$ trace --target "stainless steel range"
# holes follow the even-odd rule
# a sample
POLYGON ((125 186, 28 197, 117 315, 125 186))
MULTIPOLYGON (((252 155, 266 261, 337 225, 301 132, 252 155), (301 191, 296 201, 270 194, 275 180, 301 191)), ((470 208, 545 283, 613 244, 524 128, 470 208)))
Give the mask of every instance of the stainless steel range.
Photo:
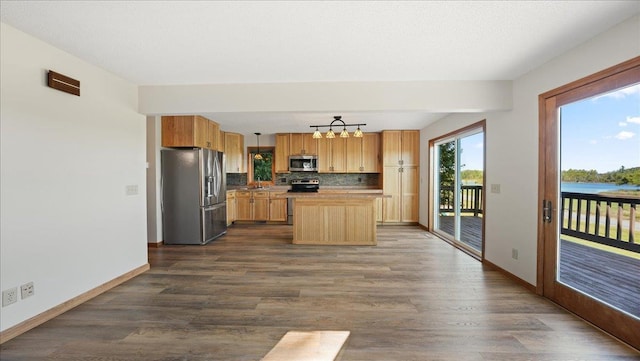
POLYGON ((303 179, 297 179, 291 181, 291 188, 288 192, 317 192, 319 188, 319 180, 312 178, 305 178, 303 179))
MULTIPOLYGON (((303 179, 297 179, 291 181, 291 189, 287 192, 318 192, 319 188, 319 180, 315 178, 305 178, 303 179)), ((288 224, 293 224, 293 219, 294 201, 292 198, 288 198, 287 205, 288 224)))

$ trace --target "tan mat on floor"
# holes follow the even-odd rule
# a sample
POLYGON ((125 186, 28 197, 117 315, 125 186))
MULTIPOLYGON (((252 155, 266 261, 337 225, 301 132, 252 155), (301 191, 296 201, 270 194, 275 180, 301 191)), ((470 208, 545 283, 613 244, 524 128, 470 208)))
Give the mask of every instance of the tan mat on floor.
POLYGON ((350 334, 350 331, 288 331, 282 338, 261 361, 332 361, 336 359, 350 334))

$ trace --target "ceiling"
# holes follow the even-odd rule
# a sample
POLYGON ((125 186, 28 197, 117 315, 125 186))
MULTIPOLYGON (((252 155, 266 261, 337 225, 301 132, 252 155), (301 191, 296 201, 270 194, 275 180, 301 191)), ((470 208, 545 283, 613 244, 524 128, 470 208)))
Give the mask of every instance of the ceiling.
MULTIPOLYGON (((640 12, 640 1, 287 1, 4 1, 0 2, 0 20, 138 85, 179 85, 253 83, 473 80, 513 80, 626 19, 640 12)), ((234 131, 251 133, 256 120, 272 122, 274 131, 283 131, 289 122, 307 121, 329 123, 334 115, 309 112, 291 113, 208 113, 226 129, 225 123, 233 124, 234 131)), ((370 131, 382 127, 393 116, 395 127, 421 128, 445 115, 421 112, 364 112, 340 113, 348 123, 360 122, 371 124, 370 131)))

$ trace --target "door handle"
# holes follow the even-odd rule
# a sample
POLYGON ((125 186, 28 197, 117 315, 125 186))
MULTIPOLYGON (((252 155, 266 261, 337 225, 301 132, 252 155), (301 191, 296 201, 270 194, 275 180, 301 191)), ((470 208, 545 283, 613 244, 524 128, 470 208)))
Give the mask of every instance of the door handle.
POLYGON ((552 221, 552 213, 553 209, 552 206, 552 202, 547 200, 543 200, 543 222, 547 223, 551 223, 552 221))

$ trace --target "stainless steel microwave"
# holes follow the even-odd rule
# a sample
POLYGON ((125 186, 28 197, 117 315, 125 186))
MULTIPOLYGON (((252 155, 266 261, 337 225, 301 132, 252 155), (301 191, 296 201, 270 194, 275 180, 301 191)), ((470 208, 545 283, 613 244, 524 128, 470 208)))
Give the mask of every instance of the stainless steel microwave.
POLYGON ((318 168, 317 167, 317 155, 290 155, 289 158, 289 172, 317 172, 318 168))

